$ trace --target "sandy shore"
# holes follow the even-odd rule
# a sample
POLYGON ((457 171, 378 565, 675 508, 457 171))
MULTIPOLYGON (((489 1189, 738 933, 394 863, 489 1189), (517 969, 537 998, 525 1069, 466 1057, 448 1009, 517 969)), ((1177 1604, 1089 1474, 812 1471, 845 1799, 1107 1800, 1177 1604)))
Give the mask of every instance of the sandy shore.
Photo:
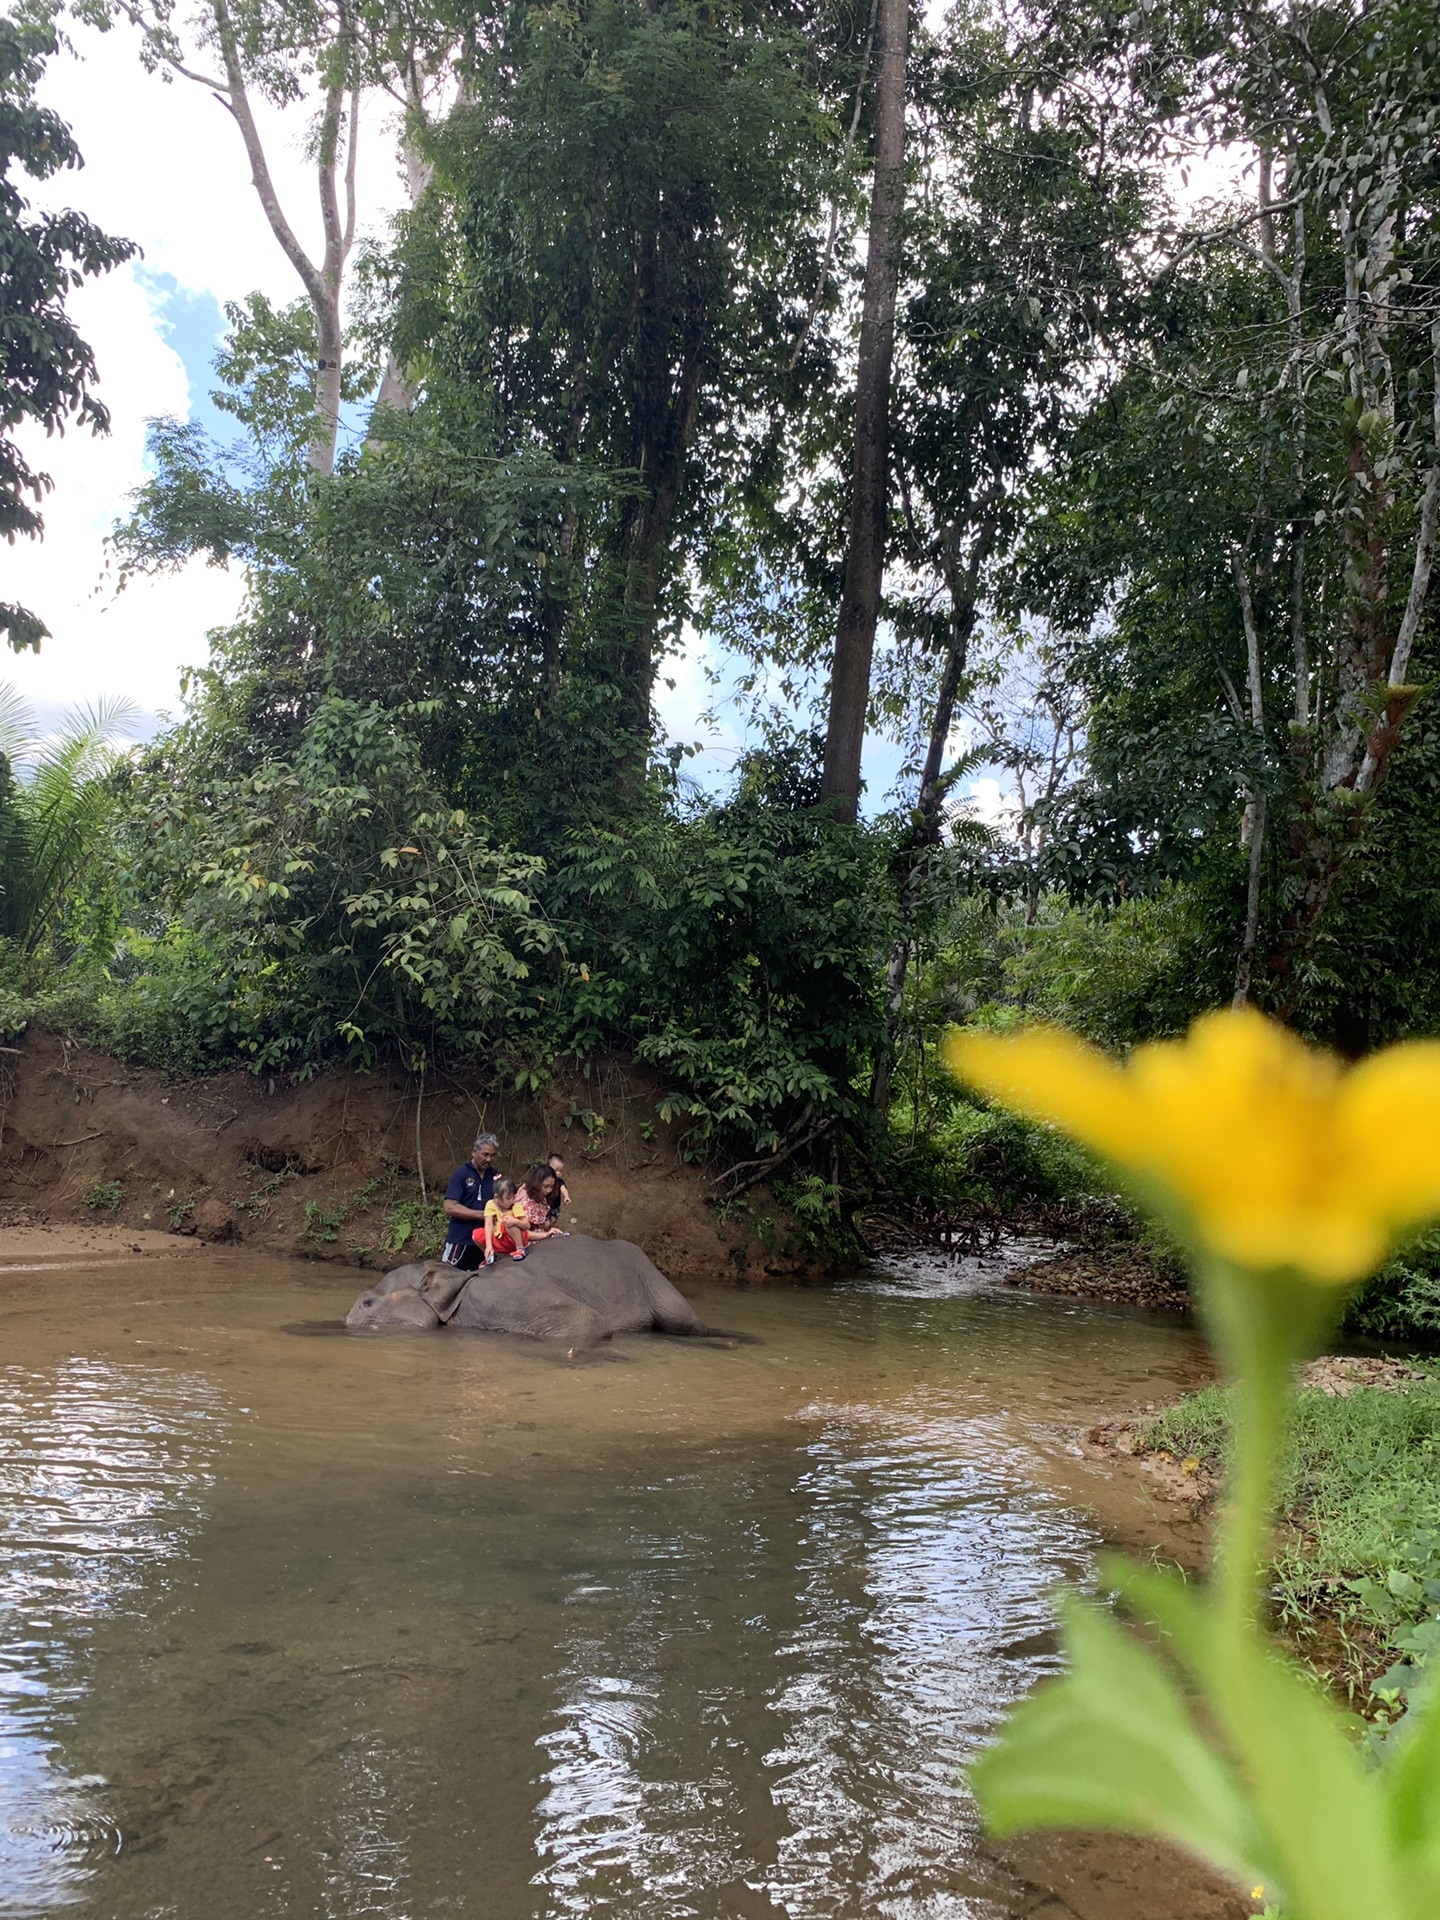
POLYGON ((114 1264, 139 1264, 144 1259, 198 1255, 207 1249, 199 1238, 159 1231, 118 1226, 79 1224, 28 1224, 0 1227, 0 1275, 68 1269, 77 1265, 114 1264))

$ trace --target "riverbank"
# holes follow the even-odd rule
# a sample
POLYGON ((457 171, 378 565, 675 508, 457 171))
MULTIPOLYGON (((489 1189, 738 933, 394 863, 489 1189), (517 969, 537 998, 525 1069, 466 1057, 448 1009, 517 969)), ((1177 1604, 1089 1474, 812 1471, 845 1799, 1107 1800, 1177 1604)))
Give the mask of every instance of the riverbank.
POLYGON ((810 1263, 785 1214, 762 1187, 726 1216, 715 1206, 708 1172, 684 1157, 682 1124, 660 1120, 661 1084, 631 1063, 614 1060, 554 1081, 536 1094, 477 1089, 439 1071, 425 1077, 335 1070, 301 1082, 234 1071, 189 1080, 134 1066, 60 1037, 30 1031, 0 1056, 0 1224, 29 1231, 65 1227, 180 1236, 281 1255, 381 1267, 436 1251, 443 1228, 440 1202, 446 1180, 481 1129, 498 1134, 504 1166, 517 1170, 557 1149, 565 1153, 574 1225, 589 1233, 634 1240, 674 1279, 725 1278, 758 1281, 805 1272, 810 1263))
MULTIPOLYGON (((1374 1714, 1386 1688, 1402 1698, 1440 1636, 1440 1363, 1332 1354, 1311 1363, 1300 1373, 1291 1437, 1280 1471, 1279 1514, 1270 1584, 1274 1625, 1326 1682, 1355 1708, 1374 1714)), ((1222 1488, 1229 1426, 1226 1393, 1211 1385, 1172 1404, 1090 1428, 1081 1443, 1085 1456, 1137 1477, 1151 1492, 1204 1524, 1222 1488)))
POLYGON ((1104 1242, 1067 1247, 1007 1274, 1008 1285, 1040 1293, 1133 1307, 1152 1312, 1183 1313, 1190 1309, 1189 1293, 1182 1277, 1159 1264, 1143 1246, 1131 1243, 1104 1242))

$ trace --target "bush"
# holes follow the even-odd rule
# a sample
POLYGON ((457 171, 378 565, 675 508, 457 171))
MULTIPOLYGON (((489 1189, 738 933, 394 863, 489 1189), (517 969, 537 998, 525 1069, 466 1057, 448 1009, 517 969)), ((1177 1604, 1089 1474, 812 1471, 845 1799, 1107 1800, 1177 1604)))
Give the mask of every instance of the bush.
POLYGON ((1034 926, 1012 926, 1003 987, 1004 1001, 1032 1016, 1046 1016, 1113 1050, 1184 1032, 1195 1015, 1215 1003, 1217 988, 1210 950, 1213 934, 1191 891, 1174 884, 1154 895, 1126 901, 1114 908, 1068 906, 1054 897, 1044 902, 1034 926))
POLYGON ((410 1062, 418 1052, 488 1053, 516 1021, 536 962, 558 963, 558 943, 534 896, 541 860, 492 845, 481 823, 445 806, 424 775, 406 718, 373 705, 324 696, 284 752, 262 755, 198 722, 177 731, 142 762, 133 795, 131 840, 138 885, 165 930, 149 948, 129 946, 140 965, 114 1003, 113 1019, 124 1044, 176 1058, 192 1050, 213 1063, 236 1056, 263 1070, 309 1070, 342 1056, 363 1065, 386 1053, 410 1062))
POLYGON ((1431 1346, 1440 1341, 1440 1233, 1431 1231, 1389 1262, 1350 1304, 1345 1320, 1346 1330, 1388 1342, 1431 1346))
POLYGON ((624 832, 572 834, 545 894, 576 968, 550 1026, 558 1046, 583 1056, 603 1045, 625 1047, 666 1074, 673 1088, 661 1105, 662 1118, 688 1117, 692 1150, 698 1155, 724 1139, 757 1158, 795 1148, 863 1111, 854 1092, 881 1036, 881 965, 895 926, 895 904, 885 878, 888 841, 882 831, 840 828, 822 808, 791 809, 760 790, 686 818, 656 811, 624 832))

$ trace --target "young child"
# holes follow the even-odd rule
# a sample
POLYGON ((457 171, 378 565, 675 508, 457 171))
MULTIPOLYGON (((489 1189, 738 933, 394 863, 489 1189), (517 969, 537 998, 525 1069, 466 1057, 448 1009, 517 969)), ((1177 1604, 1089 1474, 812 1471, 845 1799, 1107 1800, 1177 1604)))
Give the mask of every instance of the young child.
POLYGON ((563 1156, 558 1151, 549 1154, 547 1164, 555 1175, 555 1185, 549 1197, 549 1220, 552 1225, 558 1220, 562 1205, 568 1207, 570 1203, 570 1196, 564 1181, 564 1172, 565 1164, 563 1156))
POLYGON ((496 1179, 493 1197, 485 1203, 483 1228, 475 1228, 473 1238, 484 1246, 484 1265, 493 1266, 497 1253, 508 1253, 513 1260, 525 1260, 528 1238, 526 1209, 518 1200, 514 1182, 507 1177, 501 1176, 496 1179))

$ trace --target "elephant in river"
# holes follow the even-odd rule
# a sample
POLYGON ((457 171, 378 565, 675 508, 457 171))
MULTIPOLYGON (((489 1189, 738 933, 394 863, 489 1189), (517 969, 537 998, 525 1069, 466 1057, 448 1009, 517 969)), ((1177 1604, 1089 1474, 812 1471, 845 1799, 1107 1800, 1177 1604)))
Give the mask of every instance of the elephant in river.
POLYGON ((392 1271, 358 1298, 345 1323, 351 1330, 432 1329, 446 1323, 462 1329, 519 1334, 588 1348, 616 1333, 651 1331, 694 1336, 708 1331, 687 1301, 637 1245, 572 1234, 534 1243, 524 1264, 503 1259, 494 1266, 467 1274, 437 1261, 412 1263, 392 1271))

